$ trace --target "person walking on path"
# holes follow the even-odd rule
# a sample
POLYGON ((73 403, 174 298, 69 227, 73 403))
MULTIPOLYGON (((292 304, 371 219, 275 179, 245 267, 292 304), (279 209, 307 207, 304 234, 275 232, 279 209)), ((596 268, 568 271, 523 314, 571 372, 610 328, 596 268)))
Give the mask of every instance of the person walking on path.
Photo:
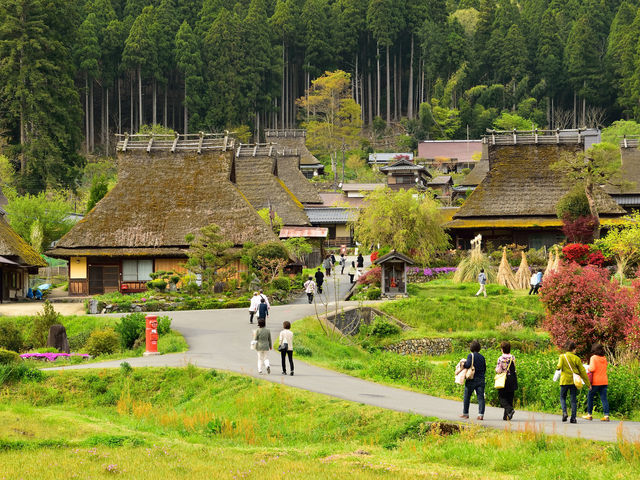
POLYGON ((357 268, 363 268, 364 266, 364 259, 361 253, 359 253, 357 257, 357 268))
POLYGON ((249 316, 250 324, 253 324, 253 319, 258 309, 259 303, 260 303, 260 299, 259 295, 257 291, 254 291, 253 295, 250 302, 249 311, 249 316))
POLYGON ((308 302, 310 305, 313 301, 314 296, 316 289, 316 284, 313 279, 313 277, 309 276, 307 281, 304 284, 305 292, 308 298, 308 302))
POLYGON ((471 396, 475 390, 478 402, 478 420, 483 420, 485 409, 485 400, 484 396, 485 386, 486 362, 484 357, 479 353, 481 346, 477 340, 470 342, 470 352, 464 364, 464 368, 474 370, 472 378, 467 377, 464 388, 463 407, 463 412, 460 418, 469 419, 469 408, 471 396))
POLYGON ((326 272, 326 276, 329 277, 331 276, 331 270, 333 265, 330 256, 327 256, 324 261, 323 264, 323 266, 326 272))
POLYGON ((589 380, 585 369, 580 359, 575 354, 576 346, 573 341, 569 341, 565 347, 566 353, 560 355, 556 369, 561 370, 560 381, 560 400, 562 411, 562 422, 566 422, 568 417, 567 412, 566 398, 568 393, 570 394, 571 412, 570 423, 577 423, 576 417, 577 413, 577 396, 578 390, 574 382, 573 374, 576 374, 580 376, 586 386, 590 386, 589 380))
POLYGON ((264 299, 268 309, 270 310, 271 306, 267 296, 264 294, 262 289, 259 290, 259 295, 260 299, 264 299))
POLYGON ((281 355, 282 372, 283 376, 287 374, 286 367, 286 357, 288 357, 290 369, 290 375, 293 376, 294 374, 293 351, 293 332, 290 331, 291 325, 289 321, 285 321, 283 324, 283 329, 280 333, 279 338, 279 347, 281 355))
POLYGON ((259 323, 261 319, 266 325, 266 319, 269 314, 269 310, 268 305, 266 302, 265 298, 261 298, 260 303, 258 307, 258 321, 259 323))
POLYGON ((543 273, 541 269, 538 269, 537 274, 537 281, 536 286, 534 292, 534 294, 538 294, 538 292, 542 285, 543 273))
POLYGON ((592 375, 591 388, 589 389, 587 401, 587 414, 581 417, 588 420, 592 420, 593 406, 594 397, 599 394, 601 401, 604 415, 601 421, 609 422, 609 406, 607 394, 608 387, 607 362, 603 346, 598 343, 593 345, 591 352, 592 354, 588 368, 588 372, 592 375))
POLYGON ((269 375, 271 371, 268 357, 268 353, 272 348, 272 342, 270 329, 266 328, 266 323, 264 318, 258 318, 258 328, 254 333, 254 340, 256 341, 255 350, 257 351, 258 361, 258 373, 263 375, 263 368, 265 368, 269 375))
POLYGON ((315 273, 315 277, 318 293, 322 294, 323 292, 322 287, 324 280, 324 275, 319 266, 317 270, 315 273))
POLYGON ((475 296, 479 296, 481 292, 482 293, 484 294, 484 297, 487 297, 486 289, 486 285, 487 279, 484 269, 481 269, 479 274, 478 277, 478 282, 480 286, 479 290, 478 291, 475 296))
POLYGON ((348 275, 350 279, 350 283, 353 284, 354 282, 354 278, 357 272, 355 261, 351 261, 351 266, 348 271, 348 275))
POLYGON ((344 275, 344 271, 346 264, 346 259, 344 253, 341 253, 340 255, 340 259, 339 263, 341 267, 341 275, 344 275))
POLYGON ((504 340, 501 344, 502 355, 498 359, 496 369, 496 374, 507 373, 506 379, 504 387, 498 389, 498 397, 501 405, 504 410, 503 416, 503 420, 510 420, 513 418, 515 411, 513 407, 514 394, 518 387, 515 363, 515 357, 510 353, 511 347, 510 342, 504 340))
POLYGON ((536 294, 537 293, 538 279, 538 274, 539 273, 535 272, 531 275, 530 282, 530 289, 528 293, 528 295, 536 294))

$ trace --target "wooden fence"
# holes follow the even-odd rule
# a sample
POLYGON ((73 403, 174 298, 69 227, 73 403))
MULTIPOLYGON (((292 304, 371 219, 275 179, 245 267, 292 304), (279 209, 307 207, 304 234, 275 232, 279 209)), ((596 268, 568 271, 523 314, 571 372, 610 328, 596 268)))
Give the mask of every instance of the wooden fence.
POLYGON ((116 150, 120 152, 137 151, 145 151, 148 153, 156 151, 167 151, 172 153, 185 152, 195 152, 200 154, 204 151, 222 151, 233 150, 235 145, 234 140, 229 133, 210 133, 206 134, 201 132, 197 134, 119 134, 115 136, 118 138, 116 150))

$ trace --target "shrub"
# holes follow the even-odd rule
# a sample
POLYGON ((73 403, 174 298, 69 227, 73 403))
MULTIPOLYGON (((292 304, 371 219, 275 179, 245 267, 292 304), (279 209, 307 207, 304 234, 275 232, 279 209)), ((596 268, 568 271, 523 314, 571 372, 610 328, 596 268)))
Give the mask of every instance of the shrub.
POLYGON ((23 340, 21 331, 16 326, 14 322, 6 320, 0 323, 0 348, 2 348, 16 352, 22 351, 23 346, 23 340))
POLYGON ((381 282, 381 267, 376 267, 371 269, 359 277, 358 284, 365 285, 371 285, 380 286, 381 282))
POLYGON ((156 279, 151 281, 146 285, 161 292, 166 290, 167 284, 165 280, 161 279, 156 279))
POLYGON ((77 352, 83 349, 87 342, 91 334, 91 331, 82 331, 75 335, 68 337, 68 341, 70 350, 71 351, 77 352))
POLYGON ((120 342, 123 349, 131 349, 137 339, 144 335, 146 326, 145 315, 142 313, 137 312, 121 317, 114 330, 120 335, 120 342))
POLYGON ((46 345, 49 332, 51 326, 57 324, 61 324, 61 315, 56 312, 50 301, 46 300, 43 306, 43 311, 37 314, 33 318, 33 322, 29 338, 30 343, 34 347, 42 347, 46 345))
POLYGON ((575 263, 561 264, 558 271, 547 274, 539 296, 546 308, 547 317, 543 325, 550 333, 555 344, 561 347, 568 341, 574 341, 580 353, 587 353, 591 345, 597 342, 612 348, 625 338, 625 331, 632 320, 637 302, 634 291, 620 286, 616 280, 610 281, 606 270, 593 266, 582 267, 575 263))
POLYGON ((27 380, 36 381, 41 381, 46 375, 38 368, 30 366, 23 362, 19 363, 8 364, 4 365, 0 364, 0 386, 5 384, 27 380))
POLYGON ((565 245, 562 249, 562 253, 565 259, 570 262, 574 262, 580 265, 586 265, 588 261, 589 255, 589 246, 584 244, 576 243, 565 245))
POLYGON ((596 222, 595 217, 590 215, 582 216, 572 219, 568 215, 562 218, 562 231, 569 241, 574 242, 590 243, 593 239, 596 222))
POLYGON ((279 290, 287 292, 290 290, 291 286, 291 282, 289 278, 283 277, 277 277, 272 281, 271 286, 276 289, 279 290))
MULTIPOLYGON (((167 334, 171 332, 171 318, 168 316, 159 316, 157 320, 158 324, 157 331, 159 335, 163 335, 167 334)), ((146 328, 146 321, 145 323, 145 330, 146 328)))
POLYGON ((86 349, 89 354, 95 357, 101 355, 111 354, 117 351, 120 341, 119 337, 115 330, 111 328, 93 331, 86 344, 86 349))
POLYGON ((0 365, 6 365, 18 363, 22 362, 22 359, 18 353, 14 351, 10 350, 2 349, 0 347, 0 365))
POLYGON ((381 289, 376 287, 372 287, 374 288, 369 288, 366 292, 366 296, 368 300, 373 300, 380 299, 381 297, 381 289))
POLYGON ((370 329, 371 334, 377 336, 385 336, 394 335, 400 332, 401 330, 399 326, 381 317, 377 316, 372 323, 370 329))

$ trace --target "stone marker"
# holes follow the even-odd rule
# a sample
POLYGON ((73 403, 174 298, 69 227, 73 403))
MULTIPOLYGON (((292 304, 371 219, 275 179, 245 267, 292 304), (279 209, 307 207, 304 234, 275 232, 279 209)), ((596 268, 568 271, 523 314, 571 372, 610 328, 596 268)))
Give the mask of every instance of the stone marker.
POLYGON ((59 324, 51 325, 47 342, 47 347, 54 347, 60 352, 70 353, 69 345, 67 337, 66 330, 64 326, 59 324))

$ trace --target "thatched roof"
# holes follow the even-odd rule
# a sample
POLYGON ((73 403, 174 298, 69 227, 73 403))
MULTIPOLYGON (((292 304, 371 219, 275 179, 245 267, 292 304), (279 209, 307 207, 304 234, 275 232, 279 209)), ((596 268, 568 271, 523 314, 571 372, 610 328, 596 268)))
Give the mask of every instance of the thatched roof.
POLYGON ((282 219, 285 225, 301 226, 310 224, 301 203, 292 192, 278 176, 278 166, 276 157, 262 156, 254 157, 235 157, 233 171, 236 185, 245 197, 256 210, 271 207, 282 219))
POLYGON ((303 165, 315 165, 324 166, 306 147, 306 131, 302 130, 288 129, 282 130, 265 130, 265 137, 266 141, 275 143, 279 146, 291 149, 297 149, 300 156, 300 163, 303 165))
POLYGON ((9 224, 3 215, 0 215, 0 256, 15 258, 20 264, 25 266, 46 267, 47 265, 40 255, 28 244, 21 238, 9 224))
POLYGON ((634 146, 633 147, 621 148, 621 176, 623 183, 616 185, 606 185, 605 189, 608 193, 618 195, 635 195, 640 194, 640 149, 634 146))
POLYGON ((322 201, 315 186, 303 175, 299 168, 300 156, 277 156, 277 170, 278 176, 292 192, 299 201, 305 204, 321 204, 322 201))
POLYGON ((489 170, 489 163, 488 159, 483 159, 476 163, 476 164, 469 174, 468 174, 461 180, 457 183, 461 186, 467 186, 474 187, 480 184, 485 177, 489 170))
MULTIPOLYGON (((134 153, 120 153, 118 159, 118 183, 97 205, 60 240, 50 254, 65 257, 74 249, 88 256, 92 250, 99 251, 114 248, 122 249, 121 254, 141 255, 168 254, 167 250, 186 246, 185 235, 197 232, 200 228, 214 223, 220 226, 223 237, 238 246, 250 241, 257 243, 277 239, 273 233, 247 200, 229 180, 233 152, 175 153, 148 153, 143 151, 134 153)), ((111 250, 103 251, 107 256, 111 250)))
MULTIPOLYGON (((522 217, 534 219, 556 219, 556 203, 570 190, 571 186, 559 173, 551 170, 551 165, 559 160, 560 155, 568 153, 578 154, 583 149, 582 145, 559 144, 561 145, 520 145, 490 146, 489 155, 491 168, 482 182, 473 192, 455 215, 453 220, 447 227, 456 227, 456 220, 475 219, 487 219, 522 217)), ((625 213, 608 194, 599 188, 595 188, 595 195, 600 214, 604 217, 617 217, 625 213)))

